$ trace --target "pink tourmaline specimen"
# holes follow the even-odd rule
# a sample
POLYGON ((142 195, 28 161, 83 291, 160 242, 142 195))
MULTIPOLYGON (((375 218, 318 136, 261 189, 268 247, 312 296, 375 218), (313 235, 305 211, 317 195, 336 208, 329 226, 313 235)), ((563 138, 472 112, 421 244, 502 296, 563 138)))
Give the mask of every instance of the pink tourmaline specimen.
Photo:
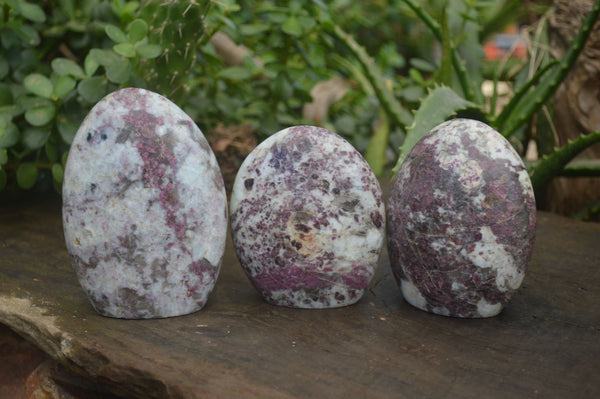
POLYGON ((164 97, 143 89, 129 88, 117 91, 105 97, 92 109, 79 128, 72 145, 65 170, 63 190, 63 217, 66 245, 81 284, 95 309, 102 315, 123 318, 151 318, 175 316, 197 311, 204 306, 217 278, 225 246, 227 223, 227 203, 222 177, 214 155, 202 133, 188 115, 164 97))
POLYGON ((285 306, 307 308, 323 308, 345 306, 356 302, 361 298, 373 275, 384 240, 385 229, 384 206, 378 182, 368 165, 357 150, 337 134, 321 128, 309 126, 296 126, 278 132, 263 142, 247 157, 236 176, 231 201, 231 228, 236 251, 242 266, 252 283, 269 303, 285 306))
POLYGON ((401 166, 394 180, 388 204, 388 243, 391 265, 404 297, 409 303, 421 309, 443 315, 472 318, 494 316, 499 313, 522 283, 533 250, 536 224, 535 201, 530 180, 523 162, 507 140, 489 126, 475 120, 455 119, 435 128, 414 146, 401 166))

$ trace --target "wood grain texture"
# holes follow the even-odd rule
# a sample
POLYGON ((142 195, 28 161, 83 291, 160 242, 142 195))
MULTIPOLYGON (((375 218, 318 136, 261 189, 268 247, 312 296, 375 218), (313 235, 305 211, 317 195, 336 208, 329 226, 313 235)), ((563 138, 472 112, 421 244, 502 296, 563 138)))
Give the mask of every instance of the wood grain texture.
POLYGON ((384 252, 370 290, 357 305, 337 309, 305 310, 276 307, 264 303, 243 273, 229 242, 217 286, 204 310, 187 316, 156 320, 119 320, 96 315, 75 278, 63 240, 59 201, 52 199, 44 202, 4 205, 0 210, 0 321, 62 363, 66 368, 125 397, 154 398, 240 397, 253 398, 390 398, 529 398, 598 398, 600 392, 600 225, 580 223, 546 213, 540 213, 536 249, 522 288, 499 316, 489 319, 464 320, 434 315, 415 309, 404 302, 392 276, 387 256, 384 252))

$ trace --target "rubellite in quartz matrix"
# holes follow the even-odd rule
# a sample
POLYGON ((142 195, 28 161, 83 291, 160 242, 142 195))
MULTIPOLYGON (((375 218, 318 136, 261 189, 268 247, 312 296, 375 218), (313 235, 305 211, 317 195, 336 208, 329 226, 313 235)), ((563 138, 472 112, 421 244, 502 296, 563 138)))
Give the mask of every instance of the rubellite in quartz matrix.
POLYGON ((121 318, 158 318, 185 314, 202 309, 215 283, 224 251, 227 231, 227 205, 222 176, 215 157, 202 133, 186 113, 162 96, 143 89, 130 88, 117 91, 105 97, 92 109, 81 125, 71 146, 65 170, 63 190, 63 219, 66 244, 79 280, 96 311, 103 315, 121 318))
POLYGON ((481 122, 464 119, 456 119, 439 125, 431 131, 414 146, 401 166, 393 182, 388 205, 388 243, 391 265, 404 297, 411 304, 421 309, 442 315, 471 318, 496 316, 522 283, 533 248, 536 222, 535 201, 530 180, 523 162, 508 142, 496 131, 481 122))
POLYGON ((237 254, 248 277, 267 302, 278 305, 305 308, 324 308, 345 306, 356 302, 361 298, 373 275, 384 240, 385 225, 384 206, 378 181, 361 155, 345 140, 333 132, 313 126, 295 126, 278 132, 263 142, 246 158, 235 179, 230 206, 232 234, 237 254))

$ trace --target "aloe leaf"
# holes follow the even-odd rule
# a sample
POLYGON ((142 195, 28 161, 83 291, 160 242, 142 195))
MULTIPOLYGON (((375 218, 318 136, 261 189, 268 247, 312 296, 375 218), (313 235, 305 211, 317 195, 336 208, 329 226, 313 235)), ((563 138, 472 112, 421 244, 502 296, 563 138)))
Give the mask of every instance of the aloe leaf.
POLYGON ((461 97, 448 87, 441 86, 433 89, 428 94, 423 100, 420 107, 416 112, 413 124, 407 131, 406 138, 400 150, 400 155, 396 165, 393 170, 394 176, 409 152, 419 140, 435 127, 448 119, 459 111, 471 108, 478 108, 475 103, 468 101, 461 97))
POLYGON ((524 123, 530 119, 546 102, 556 90, 560 84, 566 77, 581 52, 600 13, 600 0, 596 0, 591 10, 585 18, 577 35, 572 41, 566 53, 550 74, 545 75, 534 89, 530 90, 524 95, 518 98, 518 104, 506 117, 505 123, 500 127, 504 136, 509 137, 524 123))
POLYGON ((562 177, 600 177, 600 159, 580 159, 569 162, 559 174, 562 177))
POLYGON ((374 133, 369 142, 365 155, 365 159, 376 176, 382 176, 385 168, 385 153, 387 148, 390 130, 389 117, 381 107, 380 109, 374 133))
POLYGON ((500 113, 492 122, 494 126, 498 131, 502 131, 503 125, 505 121, 510 115, 526 93, 535 85, 540 81, 543 76, 559 63, 557 60, 549 63, 539 70, 527 81, 519 88, 504 107, 500 113))
POLYGON ((530 169, 530 175, 534 191, 538 196, 546 186, 555 176, 559 175, 568 163, 581 152, 593 144, 600 142, 600 130, 589 134, 582 135, 578 138, 569 142, 560 148, 558 148, 544 157, 530 169))

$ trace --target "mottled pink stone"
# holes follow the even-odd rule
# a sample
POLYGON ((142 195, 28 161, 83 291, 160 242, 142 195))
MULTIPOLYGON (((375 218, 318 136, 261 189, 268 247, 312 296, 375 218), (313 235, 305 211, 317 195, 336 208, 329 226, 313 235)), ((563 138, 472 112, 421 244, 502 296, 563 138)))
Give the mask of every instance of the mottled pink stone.
POLYGON ((323 308, 344 306, 357 302, 371 281, 384 240, 385 229, 383 200, 378 182, 365 160, 349 143, 336 134, 325 129, 309 126, 296 126, 278 132, 262 143, 247 157, 236 176, 231 199, 231 227, 235 248, 241 264, 253 285, 269 303, 285 306, 307 308, 323 308))
POLYGON ((95 309, 102 315, 124 318, 144 318, 167 317, 190 313, 202 308, 215 284, 224 250, 227 225, 227 205, 222 177, 214 155, 201 131, 183 111, 164 97, 143 89, 130 88, 117 91, 104 98, 92 109, 79 128, 71 148, 65 171, 63 190, 63 219, 66 244, 79 280, 95 309))
POLYGON ((407 301, 418 308, 438 314, 459 317, 490 317, 499 313, 522 283, 533 250, 536 224, 535 201, 530 180, 524 165, 519 156, 506 139, 487 125, 473 120, 456 119, 439 125, 413 147, 394 179, 388 204, 388 243, 390 260, 394 274, 407 301))

